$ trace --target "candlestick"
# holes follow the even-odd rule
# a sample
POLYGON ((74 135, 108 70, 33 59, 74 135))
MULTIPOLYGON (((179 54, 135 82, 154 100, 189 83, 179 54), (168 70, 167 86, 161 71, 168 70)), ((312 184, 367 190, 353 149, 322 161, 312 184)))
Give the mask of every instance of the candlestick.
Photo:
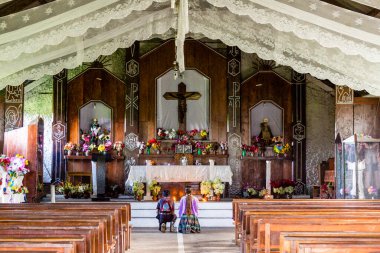
POLYGON ((270 186, 271 178, 271 161, 267 160, 266 163, 266 189, 268 194, 270 195, 271 193, 271 184, 270 186))
POLYGON ((53 184, 50 185, 51 197, 51 203, 56 203, 55 192, 55 185, 53 184))

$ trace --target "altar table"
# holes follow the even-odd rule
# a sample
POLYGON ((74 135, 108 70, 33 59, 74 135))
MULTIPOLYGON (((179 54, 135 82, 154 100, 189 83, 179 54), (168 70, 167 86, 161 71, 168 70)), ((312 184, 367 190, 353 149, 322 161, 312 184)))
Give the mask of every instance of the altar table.
POLYGON ((215 166, 209 165, 199 165, 201 166, 193 165, 188 166, 168 165, 163 166, 159 166, 131 166, 130 172, 128 177, 128 181, 131 182, 137 181, 144 182, 150 182, 154 179, 159 182, 200 182, 206 180, 215 180, 216 178, 220 178, 222 182, 227 182, 232 185, 232 171, 230 166, 226 165, 222 166, 222 165, 215 166))

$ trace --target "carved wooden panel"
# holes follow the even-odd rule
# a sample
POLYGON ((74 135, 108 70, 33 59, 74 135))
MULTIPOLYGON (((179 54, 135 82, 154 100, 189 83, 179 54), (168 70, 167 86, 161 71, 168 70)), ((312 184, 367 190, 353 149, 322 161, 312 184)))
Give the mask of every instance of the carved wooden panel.
POLYGON ((124 140, 124 127, 125 105, 125 100, 126 88, 124 83, 119 79, 104 69, 91 68, 82 74, 68 83, 67 108, 67 113, 68 141, 75 143, 79 143, 79 108, 86 103, 93 100, 100 100, 102 101, 112 108, 113 122, 111 133, 112 141, 120 141, 124 140))
MULTIPOLYGON (((187 69, 196 69, 200 72, 209 77, 211 81, 211 93, 210 104, 211 108, 210 129, 211 137, 213 141, 226 141, 227 124, 227 113, 226 109, 227 101, 226 76, 227 70, 226 58, 199 42, 194 40, 187 40, 185 43, 185 64, 187 69)), ((156 129, 155 122, 156 102, 155 95, 155 79, 167 71, 173 68, 173 62, 175 58, 174 41, 170 40, 154 50, 148 53, 140 58, 140 83, 139 106, 139 128, 140 138, 144 140, 154 137, 156 129)))
POLYGON ((23 123, 23 84, 22 84, 18 86, 7 86, 5 92, 5 131, 8 131, 22 127, 23 123))

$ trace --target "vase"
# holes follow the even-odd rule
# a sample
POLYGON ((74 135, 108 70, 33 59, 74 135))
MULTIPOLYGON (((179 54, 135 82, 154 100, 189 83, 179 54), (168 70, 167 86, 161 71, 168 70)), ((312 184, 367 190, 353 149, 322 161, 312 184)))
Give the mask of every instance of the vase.
POLYGON ((199 148, 198 147, 197 154, 200 155, 202 154, 202 150, 199 148))
POLYGON ((147 155, 150 155, 150 148, 147 148, 147 155))
POLYGON ((72 150, 68 150, 67 153, 68 156, 71 156, 72 154, 72 150))
POLYGON ((220 201, 221 197, 220 198, 220 194, 217 194, 215 198, 215 201, 220 201))
POLYGON ((242 150, 242 157, 245 157, 246 155, 246 150, 242 150))
POLYGON ((142 199, 142 195, 136 195, 136 199, 137 201, 141 201, 142 199))
POLYGON ((89 156, 90 152, 90 150, 86 150, 88 151, 85 151, 85 156, 89 156))

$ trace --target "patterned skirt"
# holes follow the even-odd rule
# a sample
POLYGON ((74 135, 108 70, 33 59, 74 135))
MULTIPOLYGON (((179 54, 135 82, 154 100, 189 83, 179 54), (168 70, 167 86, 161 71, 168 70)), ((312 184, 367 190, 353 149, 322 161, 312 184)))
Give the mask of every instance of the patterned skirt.
POLYGON ((183 233, 199 233, 201 229, 200 230, 200 225, 198 219, 195 215, 188 215, 184 214, 181 218, 178 227, 178 232, 183 233))

